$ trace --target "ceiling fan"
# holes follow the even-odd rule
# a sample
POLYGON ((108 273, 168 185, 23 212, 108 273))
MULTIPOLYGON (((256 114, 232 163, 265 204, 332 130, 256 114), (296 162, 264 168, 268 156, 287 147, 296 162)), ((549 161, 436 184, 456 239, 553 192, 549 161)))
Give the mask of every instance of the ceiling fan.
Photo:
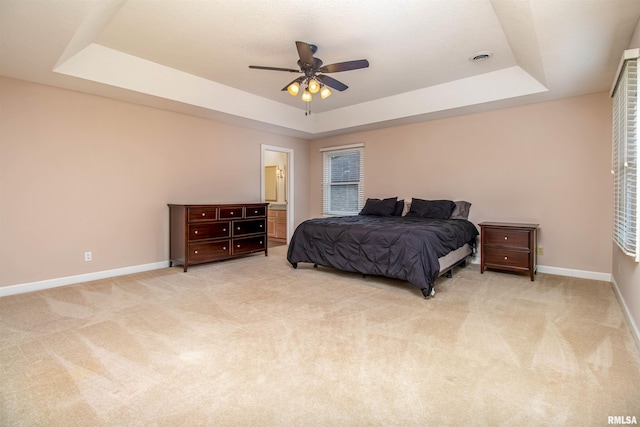
POLYGON ((304 75, 297 78, 284 87, 281 91, 288 91, 291 95, 296 96, 300 89, 301 85, 306 84, 306 88, 303 93, 302 100, 308 103, 312 98, 311 94, 319 92, 324 99, 332 94, 328 87, 341 91, 347 90, 348 86, 341 82, 325 74, 359 69, 368 67, 369 63, 366 59, 356 60, 324 65, 322 60, 313 56, 318 49, 316 45, 306 43, 299 41, 295 41, 299 57, 297 62, 299 69, 249 65, 249 68, 267 70, 282 71, 296 73, 304 73, 304 75))

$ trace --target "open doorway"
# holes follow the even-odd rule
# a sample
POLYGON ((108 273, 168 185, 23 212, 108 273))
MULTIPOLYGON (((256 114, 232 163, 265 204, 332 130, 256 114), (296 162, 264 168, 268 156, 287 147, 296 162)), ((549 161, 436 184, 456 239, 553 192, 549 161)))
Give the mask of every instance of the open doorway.
POLYGON ((293 185, 294 181, 293 150, 274 146, 262 145, 261 166, 261 197, 263 202, 269 203, 267 219, 268 246, 276 246, 288 243, 291 235, 291 228, 293 224, 294 190, 293 185))

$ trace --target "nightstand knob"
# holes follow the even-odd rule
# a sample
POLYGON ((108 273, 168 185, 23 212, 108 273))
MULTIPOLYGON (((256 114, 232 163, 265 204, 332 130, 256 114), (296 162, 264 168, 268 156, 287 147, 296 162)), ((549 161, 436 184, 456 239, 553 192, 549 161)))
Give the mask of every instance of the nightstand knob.
POLYGON ((506 236, 503 238, 506 240, 508 240, 508 237, 506 236))
POLYGON ((207 215, 204 213, 202 213, 203 218, 205 216, 207 215))
POLYGON ((504 259, 507 260, 508 258, 509 257, 505 256, 504 259))
POLYGON ((230 214, 233 215, 234 213, 235 212, 231 211, 230 214))
POLYGON ((263 226, 264 225, 260 224, 260 228, 263 228, 263 226))
POLYGON ((240 248, 240 245, 238 243, 237 248, 240 248))
POLYGON ((226 228, 222 228, 224 229, 222 230, 226 232, 228 230, 226 228))
POLYGON ((194 234, 198 234, 198 230, 196 230, 195 229, 194 234))
POLYGON ((226 250, 228 248, 224 247, 223 246, 223 250, 226 250))
POLYGON ((237 230, 241 230, 241 227, 237 227, 237 230))
POLYGON ((256 210, 253 212, 257 214, 258 212, 258 210, 256 210))
POLYGON ((194 254, 197 254, 199 252, 196 250, 195 249, 194 254))

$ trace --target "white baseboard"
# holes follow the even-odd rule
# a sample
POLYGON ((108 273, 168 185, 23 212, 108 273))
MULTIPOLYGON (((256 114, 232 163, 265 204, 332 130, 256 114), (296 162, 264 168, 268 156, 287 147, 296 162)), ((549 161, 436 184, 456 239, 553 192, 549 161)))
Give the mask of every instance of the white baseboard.
MULTIPOLYGON (((581 278, 602 281, 610 283, 612 279, 612 274, 608 273, 597 272, 581 270, 563 268, 539 265, 537 267, 537 272, 557 275, 571 277, 581 278)), ((480 264, 480 258, 477 254, 472 260, 472 264, 480 264)))
POLYGON ((635 341, 637 347, 640 351, 640 331, 634 320, 626 303, 619 289, 614 277, 612 277, 611 282, 613 286, 614 292, 624 313, 630 328, 631 333, 635 341))
POLYGON ((588 279, 602 281, 607 282, 611 282, 612 276, 610 273, 595 272, 591 271, 579 270, 562 268, 537 265, 537 271, 541 273, 545 273, 564 276, 588 279))
MULTIPOLYGON (((85 274, 52 279, 36 282, 0 287, 0 297, 28 292, 37 291, 62 286, 113 277, 169 267, 169 261, 127 267, 85 274)), ((538 272, 571 277, 582 278, 610 282, 612 281, 612 275, 608 273, 595 272, 554 267, 542 266, 537 266, 538 272)), ((479 264, 479 257, 472 258, 472 263, 479 264)))
POLYGON ((169 261, 160 262, 147 264, 96 272, 34 282, 0 287, 0 297, 47 289, 57 287, 102 279, 164 268, 169 267, 169 261))

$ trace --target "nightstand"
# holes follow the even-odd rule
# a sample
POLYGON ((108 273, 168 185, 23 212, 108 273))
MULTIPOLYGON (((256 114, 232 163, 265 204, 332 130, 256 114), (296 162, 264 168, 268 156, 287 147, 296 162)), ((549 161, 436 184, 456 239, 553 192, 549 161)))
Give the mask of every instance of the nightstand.
POLYGON ((537 264, 536 248, 537 244, 537 231, 539 224, 512 223, 498 222, 484 222, 479 224, 481 232, 481 274, 487 268, 492 269, 528 273, 533 282, 536 270, 537 264))

